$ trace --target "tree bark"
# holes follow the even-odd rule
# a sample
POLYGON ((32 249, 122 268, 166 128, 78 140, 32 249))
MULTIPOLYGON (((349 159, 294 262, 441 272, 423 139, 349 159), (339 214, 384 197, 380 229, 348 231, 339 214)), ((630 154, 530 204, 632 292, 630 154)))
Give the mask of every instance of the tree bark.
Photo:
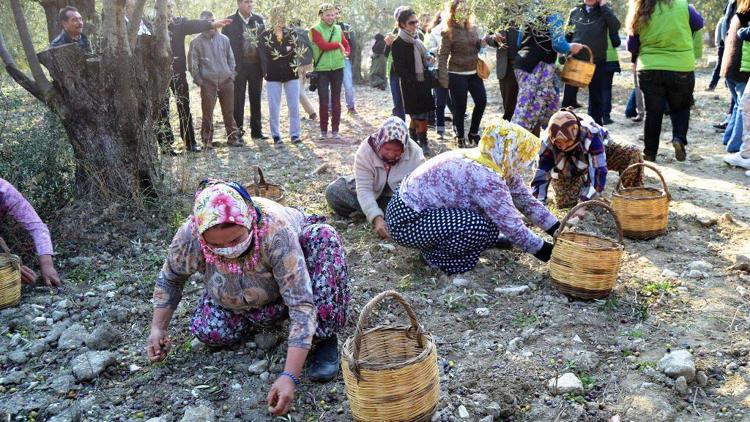
POLYGON ((43 96, 47 94, 51 88, 51 85, 47 79, 36 56, 30 34, 19 0, 10 0, 10 2, 19 36, 36 86, 43 96))
POLYGON ((354 44, 354 48, 352 48, 351 55, 353 81, 356 83, 362 83, 363 79, 361 70, 362 64, 362 51, 360 45, 363 42, 359 39, 358 42, 354 44))

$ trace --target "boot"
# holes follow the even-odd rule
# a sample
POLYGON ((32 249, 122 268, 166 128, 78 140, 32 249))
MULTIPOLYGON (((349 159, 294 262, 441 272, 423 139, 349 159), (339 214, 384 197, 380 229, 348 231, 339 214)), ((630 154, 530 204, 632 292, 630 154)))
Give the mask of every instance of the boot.
POLYGON ((321 340, 316 343, 309 359, 308 374, 309 378, 314 381, 329 381, 337 376, 340 362, 337 337, 334 333, 330 338, 321 340))
POLYGON ((432 156, 432 152, 430 148, 428 139, 427 134, 428 133, 425 132, 417 134, 418 139, 418 143, 422 149, 423 152, 426 157, 430 157, 432 156))
POLYGON ((410 140, 418 141, 417 140, 416 128, 410 128, 408 130, 410 140))
POLYGON ((468 136, 468 145, 472 147, 477 146, 478 146, 480 139, 481 141, 481 137, 479 134, 475 134, 469 133, 468 136))
POLYGON ((464 138, 462 137, 456 137, 456 140, 458 148, 466 148, 466 142, 464 138))

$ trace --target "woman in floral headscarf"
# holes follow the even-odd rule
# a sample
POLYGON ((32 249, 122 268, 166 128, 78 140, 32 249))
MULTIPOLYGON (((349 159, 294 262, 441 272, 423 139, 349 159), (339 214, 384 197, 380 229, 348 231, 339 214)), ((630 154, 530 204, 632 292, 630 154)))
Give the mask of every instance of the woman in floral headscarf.
POLYGON ((397 190, 403 178, 425 161, 424 153, 418 144, 409 138, 406 124, 401 118, 393 116, 387 119, 378 130, 361 143, 356 154, 354 164, 354 176, 341 176, 326 188, 326 201, 336 213, 344 217, 349 217, 353 214, 363 213, 369 222, 374 225, 374 231, 382 238, 389 238, 384 218, 384 211, 394 191, 397 190))
POLYGON ((287 354, 284 370, 274 383, 268 395, 269 409, 276 415, 286 414, 293 401, 295 387, 299 385, 302 369, 311 347, 312 351, 307 374, 313 380, 329 380, 336 376, 339 364, 336 333, 345 325, 349 300, 348 273, 341 239, 333 228, 314 217, 263 198, 251 198, 241 185, 215 180, 209 180, 202 183, 195 200, 193 213, 177 232, 170 246, 167 258, 157 279, 153 297, 155 309, 147 347, 148 358, 153 362, 165 359, 171 344, 167 331, 170 320, 181 299, 184 285, 193 273, 200 272, 206 288, 191 319, 190 330, 200 341, 213 346, 223 346, 241 342, 263 325, 288 317, 290 321, 287 354))
POLYGON ((392 238, 401 245, 420 249, 427 263, 449 274, 462 273, 474 268, 482 251, 494 247, 507 248, 511 242, 543 261, 549 261, 553 244, 543 240, 526 227, 521 216, 521 212, 534 224, 551 234, 559 227, 559 222, 544 206, 531 195, 520 174, 523 169, 530 166, 536 159, 540 145, 540 140, 519 126, 502 120, 486 129, 477 148, 445 152, 429 160, 404 179, 399 190, 390 201, 386 213, 386 221, 392 238))

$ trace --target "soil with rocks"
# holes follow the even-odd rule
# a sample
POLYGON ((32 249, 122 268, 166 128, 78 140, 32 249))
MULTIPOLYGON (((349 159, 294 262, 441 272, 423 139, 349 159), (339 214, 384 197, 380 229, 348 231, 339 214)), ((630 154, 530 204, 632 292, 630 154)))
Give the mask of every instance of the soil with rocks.
MULTIPOLYGON (((426 267, 416 252, 376 238, 367 222, 328 217, 344 238, 351 274, 352 298, 350 321, 340 341, 352 334, 359 312, 369 299, 385 289, 398 289, 413 306, 421 322, 437 341, 441 387, 440 402, 433 421, 482 420, 608 421, 681 420, 750 420, 750 276, 749 181, 740 170, 724 165, 721 135, 710 126, 722 120, 730 97, 724 87, 706 93, 710 68, 699 69, 695 107, 692 113, 687 162, 675 162, 670 142, 671 126, 665 118, 662 147, 656 161, 672 194, 667 234, 648 241, 625 240, 623 263, 614 291, 606 300, 577 300, 564 296, 551 284, 547 265, 517 250, 485 252, 474 271, 452 278, 426 267)), ((170 328, 174 348, 166 361, 150 366, 143 352, 152 314, 151 293, 174 230, 189 213, 194 188, 207 175, 252 183, 254 166, 261 164, 269 181, 285 184, 287 205, 305 207, 308 212, 330 215, 324 199, 324 187, 338 175, 350 173, 357 144, 391 113, 389 93, 357 86, 358 114, 342 116, 342 140, 318 140, 316 121, 303 121, 303 144, 277 146, 262 141, 231 149, 220 143, 214 151, 163 158, 171 204, 168 213, 121 221, 117 205, 107 205, 93 214, 80 204, 71 205, 59 220, 50 222, 60 256, 56 262, 67 284, 59 290, 24 287, 21 305, 0 311, 0 413, 13 420, 159 420, 271 420, 265 402, 268 389, 282 369, 286 350, 285 333, 260 332, 241 345, 222 349, 207 348, 189 335, 188 320, 202 291, 199 276, 191 278, 170 328)), ((303 380, 288 420, 352 420, 342 377, 322 385, 303 380)), ((642 125, 624 118, 624 106, 633 83, 630 71, 616 76, 611 132, 616 139, 641 145, 642 125)), ((578 224, 578 229, 611 234, 612 219, 598 213, 578 224)), ((502 114, 495 77, 487 82, 490 100, 483 122, 487 124, 502 114)), ((404 314, 396 305, 383 305, 372 324, 406 322, 404 314)), ((454 143, 429 134, 437 152, 455 148, 454 143)), ((606 197, 610 197, 618 175, 609 174, 606 197)), ((193 91, 193 112, 200 117, 198 93, 193 91)), ((219 123, 215 141, 220 141, 224 130, 219 123)), ((659 180, 651 175, 646 181, 655 187, 659 180)), ((214 120, 220 122, 218 106, 214 120)))

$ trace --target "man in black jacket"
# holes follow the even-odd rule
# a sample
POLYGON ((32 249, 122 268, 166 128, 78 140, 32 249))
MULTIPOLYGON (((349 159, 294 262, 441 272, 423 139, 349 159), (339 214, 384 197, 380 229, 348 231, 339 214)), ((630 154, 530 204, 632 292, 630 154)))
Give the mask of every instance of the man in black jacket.
POLYGON ((228 37, 236 60, 236 75, 234 90, 234 115, 236 123, 241 135, 244 133, 244 120, 245 90, 247 89, 250 105, 250 130, 252 139, 269 139, 262 134, 261 117, 261 101, 263 74, 262 65, 262 59, 259 49, 259 36, 265 30, 263 18, 259 15, 252 13, 254 0, 237 0, 237 13, 226 18, 232 21, 221 32, 228 37))
MULTIPOLYGON (((167 8, 168 28, 173 59, 172 66, 172 73, 170 81, 170 88, 176 100, 180 124, 180 133, 187 151, 198 152, 202 149, 196 144, 189 97, 189 87, 186 76, 186 65, 185 36, 193 34, 197 34, 210 29, 218 29, 230 24, 229 20, 206 21, 202 20, 188 20, 187 18, 174 16, 174 3, 170 1, 167 8)), ((161 111, 160 127, 157 133, 157 138, 164 152, 168 150, 174 139, 169 121, 169 98, 167 97, 161 111)))
MULTIPOLYGON (((604 109, 604 98, 606 79, 606 56, 609 38, 615 48, 621 44, 618 32, 621 23, 605 0, 583 0, 583 2, 571 10, 568 22, 569 26, 573 27, 573 32, 566 35, 567 41, 583 44, 589 47, 593 55, 593 60, 596 66, 594 74, 588 87, 589 91, 589 98, 588 113, 598 125, 603 125, 604 109)), ((574 107, 576 102, 577 88, 566 84, 562 107, 574 107)), ((575 57, 582 60, 590 60, 589 53, 582 50, 575 57)))
POLYGON ((491 47, 496 48, 496 72, 499 83, 504 110, 503 119, 510 121, 513 115, 516 106, 518 93, 518 85, 514 71, 514 61, 517 55, 519 47, 519 36, 517 28, 513 27, 509 27, 498 34, 486 38, 487 44, 491 47))

